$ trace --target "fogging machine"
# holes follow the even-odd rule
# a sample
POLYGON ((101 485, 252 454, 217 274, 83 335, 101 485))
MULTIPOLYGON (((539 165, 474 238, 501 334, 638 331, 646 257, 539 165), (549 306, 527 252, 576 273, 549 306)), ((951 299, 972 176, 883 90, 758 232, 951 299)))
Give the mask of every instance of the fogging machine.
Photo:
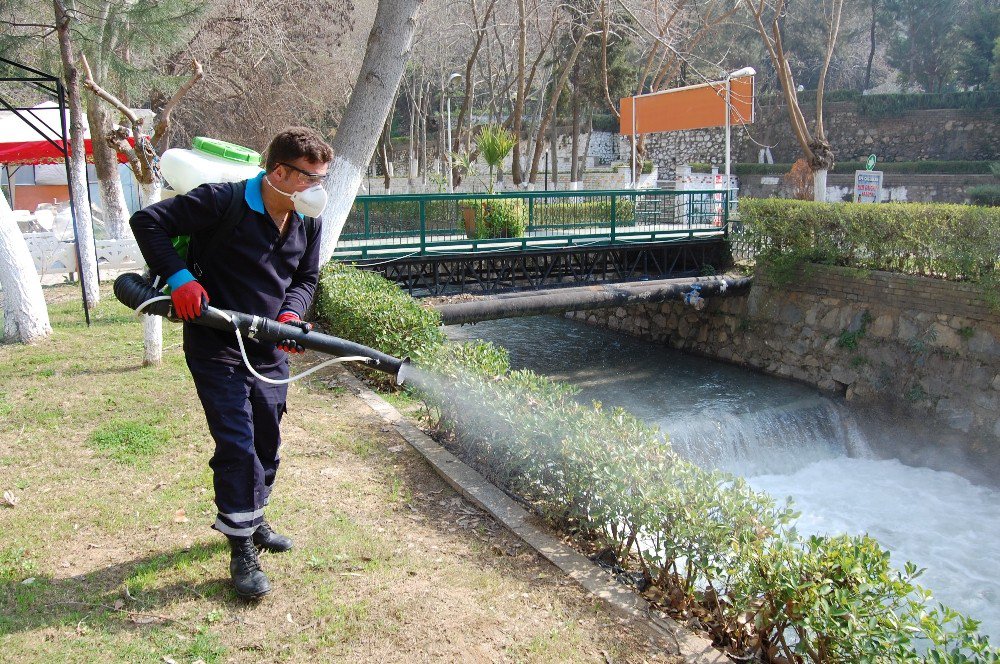
MULTIPOLYGON (((230 332, 237 330, 244 338, 277 343, 284 340, 292 340, 304 348, 339 357, 356 357, 367 366, 394 376, 396 384, 403 384, 410 358, 399 359, 366 346, 337 337, 313 331, 306 332, 295 326, 280 323, 267 318, 234 311, 205 306, 200 316, 190 322, 200 325, 230 332)), ((132 310, 139 310, 143 313, 162 316, 171 320, 180 320, 175 316, 170 298, 165 297, 140 275, 135 273, 124 273, 114 281, 114 293, 117 299, 132 310)))

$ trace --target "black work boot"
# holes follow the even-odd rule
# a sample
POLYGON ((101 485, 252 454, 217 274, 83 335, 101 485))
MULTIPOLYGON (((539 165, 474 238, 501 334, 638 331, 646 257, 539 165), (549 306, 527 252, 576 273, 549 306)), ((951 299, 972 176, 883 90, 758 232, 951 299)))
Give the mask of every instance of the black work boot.
POLYGON ((237 594, 243 599, 258 599, 271 592, 271 586, 268 579, 260 567, 257 550, 250 537, 229 537, 231 552, 230 572, 237 594))
POLYGON ((293 545, 292 540, 285 536, 275 533, 266 521, 262 522, 254 533, 252 538, 255 545, 260 548, 275 553, 284 552, 290 550, 293 545))

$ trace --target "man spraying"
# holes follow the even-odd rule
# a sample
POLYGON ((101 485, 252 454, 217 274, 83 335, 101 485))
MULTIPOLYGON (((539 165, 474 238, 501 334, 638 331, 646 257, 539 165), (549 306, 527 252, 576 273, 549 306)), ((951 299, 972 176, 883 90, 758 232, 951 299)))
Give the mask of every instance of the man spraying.
MULTIPOLYGON (((187 322, 199 317, 207 304, 276 320, 309 331, 311 324, 301 321, 314 296, 319 273, 320 216, 327 202, 323 185, 334 151, 315 130, 292 126, 275 135, 265 152, 265 172, 245 182, 204 184, 187 193, 157 203, 137 212, 129 222, 151 273, 165 276, 175 312, 184 322, 183 349, 216 446, 210 461, 218 514, 212 527, 227 536, 231 549, 230 573, 237 593, 243 598, 258 599, 271 591, 271 584, 259 565, 258 549, 279 553, 291 549, 293 541, 273 530, 264 517, 279 464, 280 422, 286 410, 287 385, 268 382, 255 377, 246 367, 233 334, 187 322), (191 236, 186 261, 171 244, 173 237, 191 236)), ((275 381, 289 378, 288 353, 303 351, 294 341, 271 343, 249 340, 246 344, 247 358, 258 374, 275 381)))

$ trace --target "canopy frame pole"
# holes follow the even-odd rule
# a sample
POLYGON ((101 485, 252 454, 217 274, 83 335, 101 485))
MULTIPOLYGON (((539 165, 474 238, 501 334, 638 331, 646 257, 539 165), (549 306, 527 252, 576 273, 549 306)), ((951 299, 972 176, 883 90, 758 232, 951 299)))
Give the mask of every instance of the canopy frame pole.
MULTIPOLYGON (((59 78, 20 63, 1 57, 0 61, 17 72, 28 72, 34 76, 25 75, 5 77, 4 82, 21 83, 32 86, 45 92, 51 97, 56 96, 60 120, 61 146, 23 116, 19 111, 32 111, 28 108, 15 107, 0 93, 0 103, 23 121, 37 133, 56 148, 63 157, 68 183, 70 182, 69 141, 66 117, 66 97, 64 85, 59 78), (43 81, 48 84, 54 86, 54 91, 42 83, 43 81)), ((72 188, 68 186, 70 211, 74 234, 74 240, 84 313, 87 326, 91 324, 88 299, 86 295, 85 273, 82 269, 82 260, 79 242, 77 211, 77 203, 74 199, 72 188)), ((38 117, 32 112, 31 116, 40 121, 38 117)))

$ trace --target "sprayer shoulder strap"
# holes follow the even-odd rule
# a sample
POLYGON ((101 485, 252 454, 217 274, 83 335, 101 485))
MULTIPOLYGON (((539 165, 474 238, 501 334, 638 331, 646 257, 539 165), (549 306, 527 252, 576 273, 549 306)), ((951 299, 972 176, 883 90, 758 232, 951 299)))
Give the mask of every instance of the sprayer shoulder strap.
POLYGON ((204 247, 197 251, 198 257, 192 257, 192 270, 196 277, 201 277, 203 271, 199 263, 204 263, 209 257, 213 256, 224 241, 228 240, 244 217, 243 208, 247 183, 246 180, 232 184, 232 196, 222 216, 218 225, 207 240, 204 247))

